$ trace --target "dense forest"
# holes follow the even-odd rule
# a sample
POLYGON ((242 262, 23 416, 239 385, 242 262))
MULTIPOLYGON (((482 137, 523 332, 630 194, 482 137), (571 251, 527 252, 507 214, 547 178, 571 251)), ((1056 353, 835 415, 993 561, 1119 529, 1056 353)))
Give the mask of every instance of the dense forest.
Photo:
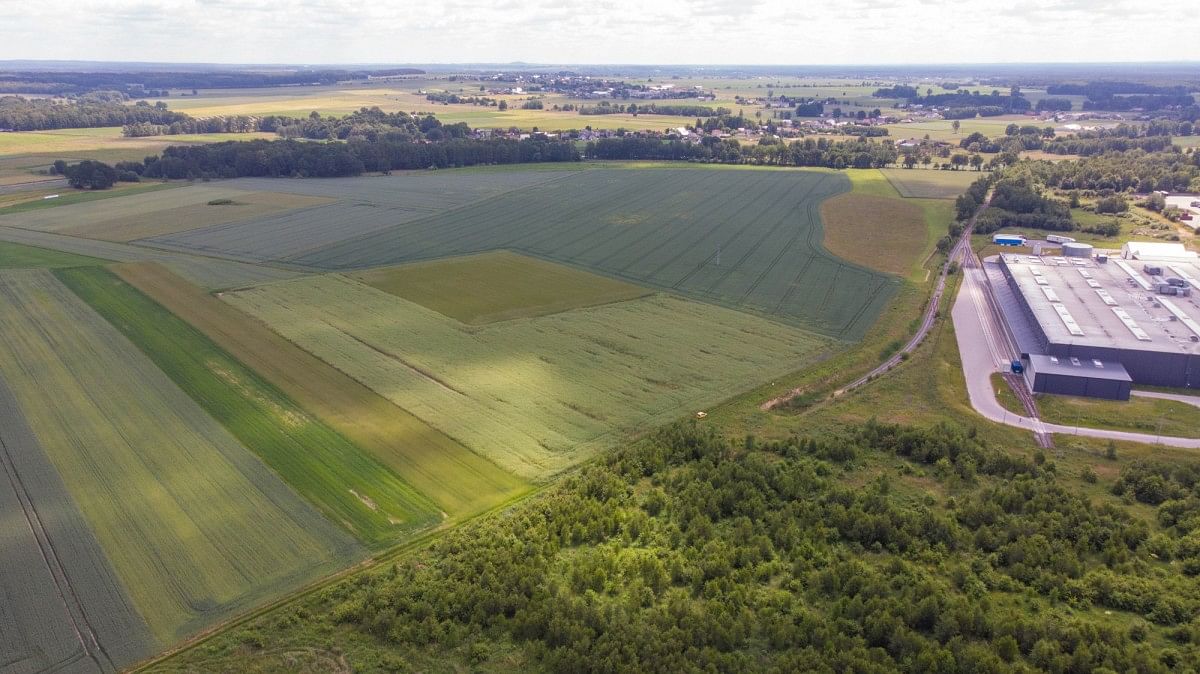
POLYGON ((456 139, 439 142, 418 142, 401 137, 326 143, 289 140, 232 141, 203 145, 173 146, 166 148, 160 156, 147 157, 143 163, 126 167, 147 178, 192 179, 261 176, 338 177, 359 175, 365 172, 461 167, 483 164, 498 164, 578 161, 581 156, 573 143, 534 138, 520 140, 498 139, 486 140, 456 139))
POLYGON ((220 666, 221 658, 258 672, 316 648, 336 654, 345 667, 363 671, 420 669, 421 660, 486 671, 618 672, 633 671, 710 672, 1189 672, 1200 659, 1200 493, 1200 466, 1149 462, 1128 464, 1106 488, 1125 502, 1155 508, 1151 524, 1114 498, 1100 502, 1062 484, 1055 463, 1044 456, 988 446, 969 431, 946 425, 918 429, 870 422, 827 437, 735 444, 695 422, 674 425, 579 472, 520 505, 460 528, 379 572, 358 575, 285 610, 226 634, 185 657, 181 665, 220 666), (868 467, 890 461, 882 473, 868 467))
POLYGON ((151 105, 143 100, 134 105, 128 105, 124 95, 117 92, 98 92, 64 102, 48 99, 33 99, 15 96, 0 96, 0 130, 28 131, 70 128, 121 126, 141 123, 164 125, 190 119, 188 115, 168 110, 165 104, 151 105))

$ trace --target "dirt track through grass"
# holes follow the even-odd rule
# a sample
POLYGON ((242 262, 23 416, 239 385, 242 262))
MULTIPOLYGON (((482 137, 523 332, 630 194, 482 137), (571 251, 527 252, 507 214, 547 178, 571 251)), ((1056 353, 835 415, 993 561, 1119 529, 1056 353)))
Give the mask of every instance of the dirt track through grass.
POLYGON ((0 273, 0 316, 7 336, 0 343, 0 365, 26 419, 100 543, 118 578, 161 646, 303 580, 339 567, 358 553, 353 541, 301 500, 111 326, 46 271, 0 273))
POLYGON ((452 516, 465 515, 497 504, 528 489, 526 484, 319 359, 276 334, 259 321, 151 262, 115 266, 115 273, 184 320, 345 437, 375 456, 452 516))

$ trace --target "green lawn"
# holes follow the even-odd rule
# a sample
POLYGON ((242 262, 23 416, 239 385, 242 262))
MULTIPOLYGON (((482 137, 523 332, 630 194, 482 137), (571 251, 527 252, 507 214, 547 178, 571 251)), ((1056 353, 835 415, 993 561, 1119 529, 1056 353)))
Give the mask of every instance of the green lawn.
POLYGON ((134 185, 121 184, 119 189, 99 190, 95 191, 75 190, 71 188, 65 188, 57 198, 27 201, 0 208, 0 216, 52 208, 74 204, 85 203, 98 200, 128 196, 133 194, 151 192, 178 187, 181 184, 165 183, 141 183, 134 185))
POLYGON ((148 355, 175 382, 288 483, 329 517, 371 547, 385 547, 404 535, 439 521, 437 507, 380 463, 295 405, 289 398, 241 364, 199 332, 106 270, 90 268, 57 271, 60 278, 148 355))

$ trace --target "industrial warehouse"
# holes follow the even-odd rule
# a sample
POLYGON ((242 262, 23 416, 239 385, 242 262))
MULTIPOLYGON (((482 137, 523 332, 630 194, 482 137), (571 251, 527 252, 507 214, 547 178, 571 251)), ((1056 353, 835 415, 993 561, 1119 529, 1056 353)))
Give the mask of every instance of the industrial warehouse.
POLYGON ((998 306, 1012 338, 1021 354, 1021 369, 1032 391, 1126 400, 1134 384, 1174 387, 1200 387, 1200 261, 1180 244, 1130 242, 1119 253, 1099 254, 1086 244, 1066 242, 1057 257, 1004 253, 985 267, 998 306))

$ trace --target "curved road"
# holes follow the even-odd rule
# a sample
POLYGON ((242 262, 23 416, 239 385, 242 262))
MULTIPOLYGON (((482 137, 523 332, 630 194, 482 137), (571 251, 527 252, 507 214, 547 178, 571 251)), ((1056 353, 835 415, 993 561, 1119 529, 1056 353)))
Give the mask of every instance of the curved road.
POLYGON ((991 200, 990 192, 984 202, 968 222, 942 267, 933 293, 926 307, 920 327, 910 340, 896 353, 871 371, 842 388, 833 393, 835 398, 862 386, 890 370, 902 361, 905 355, 916 349, 928 334, 936 320, 942 297, 945 289, 949 265, 970 252, 970 240, 977 218, 988 206, 991 200))

